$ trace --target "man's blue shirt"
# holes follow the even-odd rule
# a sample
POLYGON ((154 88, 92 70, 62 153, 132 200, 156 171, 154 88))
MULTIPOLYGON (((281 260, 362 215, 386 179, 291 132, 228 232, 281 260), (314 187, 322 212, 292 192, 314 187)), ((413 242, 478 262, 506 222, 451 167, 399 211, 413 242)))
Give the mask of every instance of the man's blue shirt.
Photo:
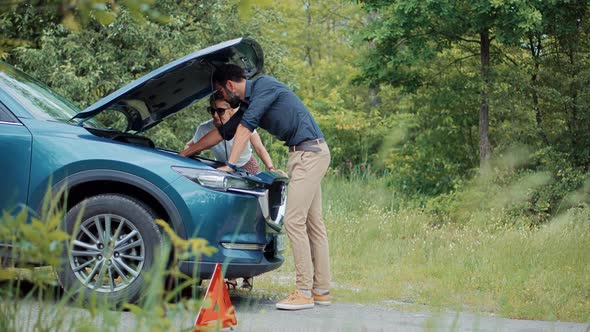
POLYGON ((261 127, 282 141, 285 141, 287 146, 297 145, 303 141, 325 137, 310 112, 305 106, 297 95, 284 84, 269 76, 262 75, 255 79, 246 81, 245 98, 248 106, 242 118, 240 123, 253 132, 257 127, 261 127))

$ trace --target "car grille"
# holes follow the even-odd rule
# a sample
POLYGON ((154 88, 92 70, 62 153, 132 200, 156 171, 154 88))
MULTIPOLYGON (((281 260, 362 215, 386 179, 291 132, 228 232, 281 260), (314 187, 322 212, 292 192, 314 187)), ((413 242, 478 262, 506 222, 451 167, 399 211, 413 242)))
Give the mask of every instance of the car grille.
POLYGON ((286 204, 286 197, 287 187, 285 182, 281 181, 275 181, 265 193, 264 195, 259 196, 259 204, 266 221, 272 228, 278 231, 282 228, 282 220, 285 212, 286 204))
POLYGON ((271 219, 276 220, 280 210, 281 206, 285 204, 286 198, 286 184, 283 182, 279 182, 277 181, 272 184, 269 190, 268 197, 269 212, 271 219))

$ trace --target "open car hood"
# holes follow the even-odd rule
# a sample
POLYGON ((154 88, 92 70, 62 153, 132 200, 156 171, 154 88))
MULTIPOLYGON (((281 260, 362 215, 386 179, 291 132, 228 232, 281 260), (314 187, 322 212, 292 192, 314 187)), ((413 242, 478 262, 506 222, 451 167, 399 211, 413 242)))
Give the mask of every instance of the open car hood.
POLYGON ((244 68, 247 78, 251 78, 262 71, 263 65, 263 55, 261 47, 255 40, 248 38, 239 38, 214 45, 188 55, 159 68, 145 75, 122 88, 108 95, 76 115, 74 119, 88 119, 107 109, 116 110, 123 113, 129 122, 126 131, 141 132, 153 126, 166 117, 179 111, 196 101, 209 95, 213 90, 211 77, 216 65, 222 63, 234 63, 244 68))

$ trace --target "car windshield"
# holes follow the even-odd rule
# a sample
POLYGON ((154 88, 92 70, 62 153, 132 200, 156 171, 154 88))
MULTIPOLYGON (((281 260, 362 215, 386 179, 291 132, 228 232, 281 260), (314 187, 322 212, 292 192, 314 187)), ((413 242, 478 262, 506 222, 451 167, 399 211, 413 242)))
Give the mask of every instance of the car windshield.
MULTIPOLYGON (((69 122, 81 110, 40 82, 5 63, 0 62, 0 88, 6 92, 15 99, 32 114, 35 118, 45 120, 65 122, 69 122)), ((103 127, 95 121, 90 125, 93 127, 103 127)))

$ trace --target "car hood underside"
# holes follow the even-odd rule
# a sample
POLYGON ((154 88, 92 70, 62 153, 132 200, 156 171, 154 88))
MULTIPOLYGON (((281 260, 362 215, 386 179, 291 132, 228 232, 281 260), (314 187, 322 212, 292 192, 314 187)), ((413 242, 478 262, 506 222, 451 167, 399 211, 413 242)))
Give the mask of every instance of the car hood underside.
POLYGON ((263 56, 262 49, 256 41, 248 38, 238 38, 206 48, 183 57, 149 73, 105 97, 76 115, 74 118, 85 120, 92 117, 107 109, 117 110, 125 115, 128 121, 127 131, 142 132, 156 124, 166 117, 179 111, 196 101, 209 95, 213 90, 211 78, 216 65, 223 63, 234 63, 243 67, 248 78, 252 77, 261 72, 263 67, 263 56))

